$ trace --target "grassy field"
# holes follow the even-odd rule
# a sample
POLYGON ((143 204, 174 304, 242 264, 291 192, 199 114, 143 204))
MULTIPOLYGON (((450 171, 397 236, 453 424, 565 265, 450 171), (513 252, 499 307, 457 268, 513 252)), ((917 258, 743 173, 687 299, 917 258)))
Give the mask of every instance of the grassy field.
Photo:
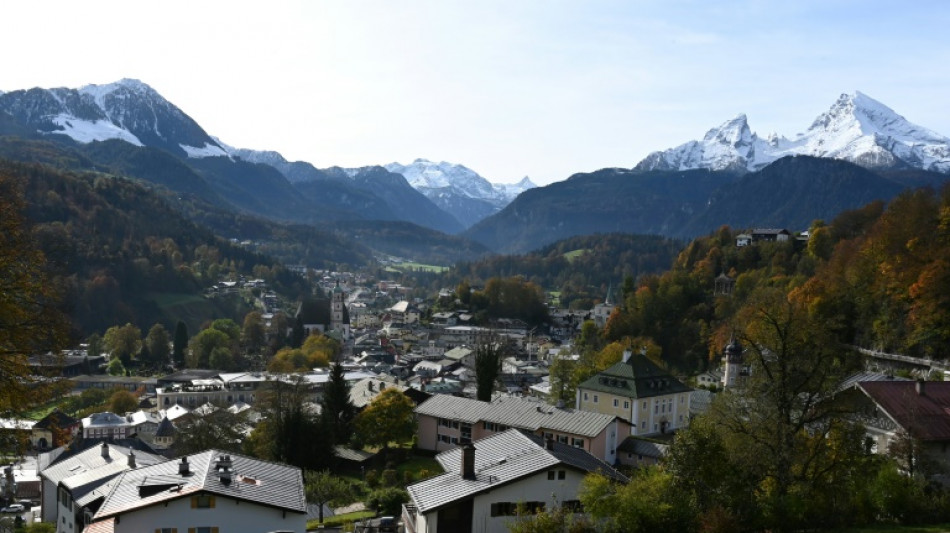
POLYGON ((589 251, 589 249, 580 249, 567 252, 562 255, 566 259, 570 262, 589 251))
MULTIPOLYGON (((346 529, 346 525, 350 525, 355 521, 368 518, 373 518, 376 514, 372 511, 357 511, 355 512, 342 514, 331 517, 325 517, 323 524, 324 527, 335 527, 344 526, 344 531, 352 531, 352 529, 346 529)), ((318 528, 320 524, 318 520, 312 520, 307 522, 307 529, 309 530, 318 528)))
POLYGON ((450 269, 449 267, 434 265, 430 265, 412 262, 403 262, 401 263, 396 263, 392 264, 386 268, 386 271, 393 272, 404 272, 410 270, 428 272, 441 273, 450 269))

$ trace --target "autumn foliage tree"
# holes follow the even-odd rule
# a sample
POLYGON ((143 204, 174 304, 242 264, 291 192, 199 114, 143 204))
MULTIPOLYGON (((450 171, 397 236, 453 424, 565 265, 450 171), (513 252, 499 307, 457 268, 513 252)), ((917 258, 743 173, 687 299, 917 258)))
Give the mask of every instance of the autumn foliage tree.
POLYGON ((51 282, 46 267, 46 258, 36 245, 30 227, 24 215, 25 204, 19 185, 6 169, 0 168, 0 417, 15 414, 45 400, 54 392, 49 385, 33 377, 26 359, 32 355, 51 353, 55 355, 65 342, 69 323, 57 308, 56 288, 51 282))

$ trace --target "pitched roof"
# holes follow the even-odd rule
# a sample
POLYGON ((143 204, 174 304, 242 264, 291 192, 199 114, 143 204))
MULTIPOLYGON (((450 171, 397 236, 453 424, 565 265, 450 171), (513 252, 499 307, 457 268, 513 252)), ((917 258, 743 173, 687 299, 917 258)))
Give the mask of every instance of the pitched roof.
POLYGON ((467 398, 437 394, 421 404, 415 409, 416 413, 474 424, 480 421, 487 421, 532 431, 543 429, 572 434, 594 437, 601 433, 616 417, 611 415, 552 406, 542 401, 527 397, 501 396, 489 403, 467 398))
POLYGON ((213 449, 187 456, 190 475, 179 475, 180 460, 173 460, 125 472, 119 478, 95 515, 95 519, 108 518, 124 512, 203 492, 224 496, 296 512, 306 513, 306 504, 301 470, 291 466, 268 462, 213 449), (226 483, 220 479, 216 467, 217 459, 223 455, 229 455, 232 462, 232 477, 230 482, 226 483))
POLYGON ((626 362, 621 361, 581 383, 578 388, 634 398, 645 398, 691 391, 691 389, 667 372, 651 361, 643 354, 636 353, 631 355, 626 362))
POLYGON ((857 386, 875 402, 892 420, 916 438, 925 441, 939 441, 950 440, 950 382, 877 381, 858 382, 857 386))
MULTIPOLYGON (((101 444, 92 446, 80 452, 60 460, 41 471, 40 475, 56 484, 66 479, 76 475, 117 464, 127 468, 130 448, 108 444, 109 456, 103 458, 101 444)), ((153 454, 139 451, 135 452, 136 464, 141 465, 151 465, 166 461, 166 458, 153 454)))
POLYGON ((435 458, 448 472, 409 486, 407 490, 420 512, 426 513, 456 501, 464 499, 558 465, 564 465, 586 472, 599 472, 619 481, 626 482, 627 478, 605 463, 583 450, 559 443, 554 443, 554 450, 546 450, 543 437, 512 429, 475 441, 475 479, 464 479, 460 474, 462 448, 457 448, 438 454, 435 458))
POLYGON ((669 445, 655 442, 633 436, 629 436, 618 446, 617 451, 620 452, 633 453, 647 457, 658 458, 665 456, 669 448, 669 445))
POLYGON ((173 437, 177 431, 170 419, 167 417, 163 417, 157 428, 155 434, 156 437, 173 437))
POLYGON ((79 420, 58 410, 52 411, 40 420, 34 425, 34 429, 49 429, 53 427, 61 429, 67 428, 76 424, 79 424, 79 420))

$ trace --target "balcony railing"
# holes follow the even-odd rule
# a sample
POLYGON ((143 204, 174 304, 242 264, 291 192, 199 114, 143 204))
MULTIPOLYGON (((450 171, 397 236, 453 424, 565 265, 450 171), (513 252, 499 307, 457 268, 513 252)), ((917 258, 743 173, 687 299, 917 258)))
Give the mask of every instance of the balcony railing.
POLYGON ((416 517, 418 511, 415 505, 410 503, 402 504, 402 520, 404 527, 404 533, 415 533, 416 517))

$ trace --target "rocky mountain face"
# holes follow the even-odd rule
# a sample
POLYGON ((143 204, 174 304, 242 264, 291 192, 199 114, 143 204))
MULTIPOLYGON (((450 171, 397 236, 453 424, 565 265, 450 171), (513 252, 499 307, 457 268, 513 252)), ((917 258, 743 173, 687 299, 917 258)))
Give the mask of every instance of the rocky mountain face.
POLYGON ((889 200, 910 186, 939 186, 949 178, 946 174, 923 171, 872 170, 841 160, 803 156, 787 156, 757 171, 692 169, 688 170, 651 170, 603 169, 595 172, 575 175, 567 180, 525 192, 499 213, 480 222, 462 234, 498 252, 522 253, 571 236, 604 233, 656 234, 687 239, 712 232, 724 224, 734 228, 783 227, 792 231, 803 231, 816 219, 831 220, 844 210, 859 208, 874 200, 889 200))
POLYGON ((80 143, 118 139, 135 145, 161 148, 176 155, 196 157, 218 155, 225 155, 224 150, 193 120, 147 85, 137 80, 125 79, 104 85, 88 85, 78 89, 63 88, 18 90, 0 94, 0 111, 5 112, 20 126, 46 136, 64 136, 80 143))
POLYGON ((426 196, 443 210, 453 215, 463 226, 468 227, 504 208, 521 193, 536 186, 526 177, 516 184, 493 184, 474 171, 462 165, 445 162, 435 162, 424 159, 418 159, 407 165, 392 163, 385 165, 386 170, 403 175, 411 186, 426 196))
POLYGON ((943 173, 950 173, 950 139, 910 122, 887 106, 860 92, 841 95, 828 111, 819 115, 805 132, 791 139, 772 134, 764 138, 752 132, 745 115, 740 115, 707 132, 702 140, 689 142, 674 148, 650 154, 634 168, 641 171, 660 170, 665 171, 701 169, 750 172, 759 170, 782 157, 800 155, 843 160, 871 169, 898 169, 911 168, 943 173))

